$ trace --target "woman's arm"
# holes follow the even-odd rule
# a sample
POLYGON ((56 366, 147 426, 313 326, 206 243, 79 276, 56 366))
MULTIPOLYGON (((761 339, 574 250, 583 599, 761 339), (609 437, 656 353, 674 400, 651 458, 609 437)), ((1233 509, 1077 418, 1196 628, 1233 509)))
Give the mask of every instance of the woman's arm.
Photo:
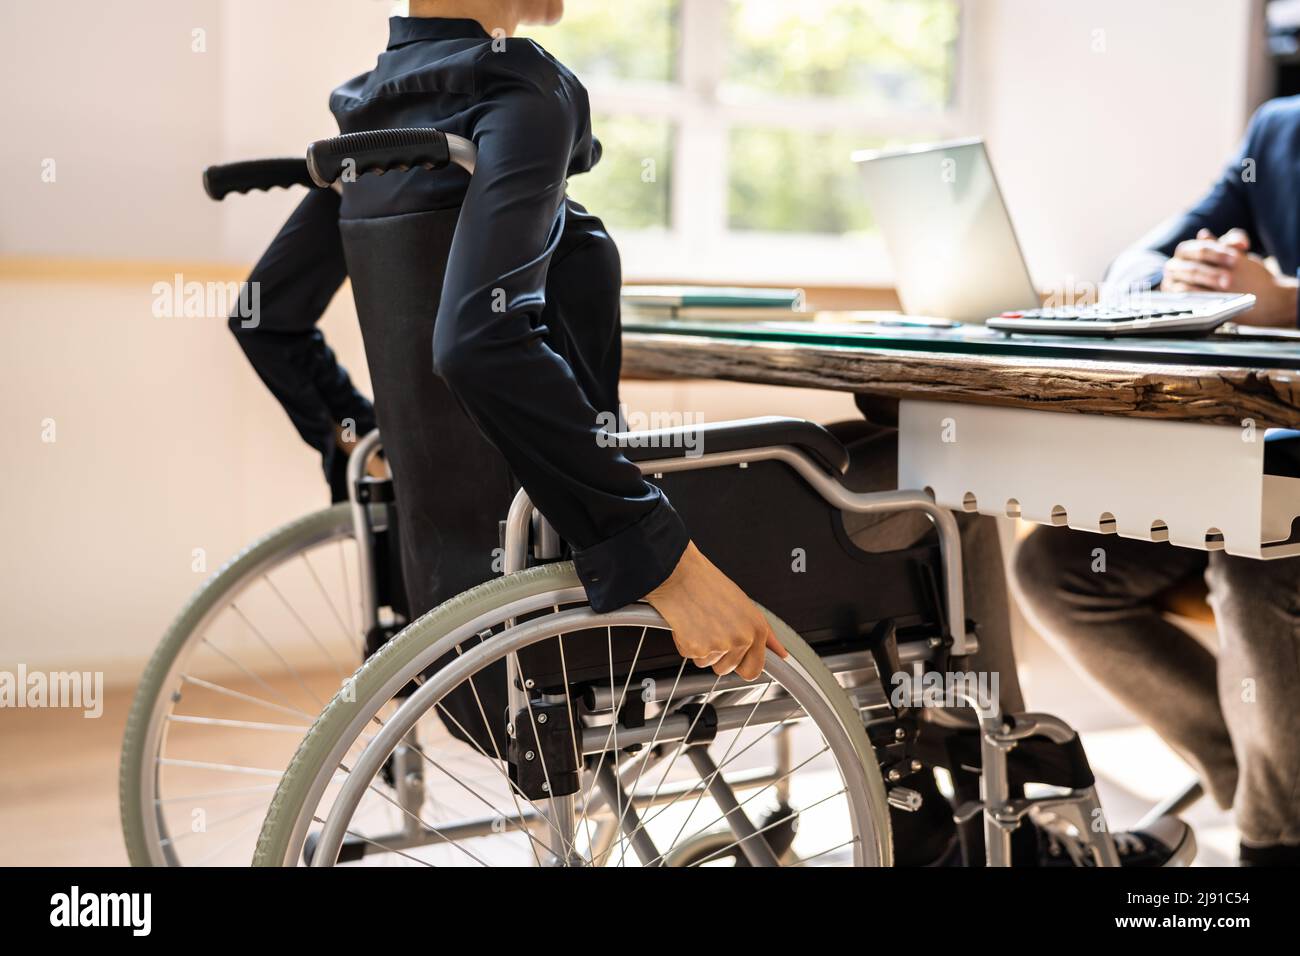
POLYGON ((642 478, 639 468, 601 438, 598 413, 618 410, 593 408, 564 359, 549 346, 542 318, 548 269, 563 232, 565 176, 575 150, 590 149, 585 93, 546 70, 510 61, 531 54, 513 43, 519 52, 491 54, 494 81, 478 106, 474 134, 479 156, 452 244, 433 342, 434 366, 484 433, 503 454, 537 507, 575 549, 575 564, 594 609, 606 612, 647 596, 670 622, 680 651, 703 666, 754 677, 761 671, 764 646, 773 639, 765 620, 741 592, 691 545, 685 528, 665 496, 642 478))
POLYGON ((686 547, 687 534, 674 510, 658 489, 644 481, 638 468, 600 438, 598 411, 583 392, 566 361, 547 342, 547 328, 541 323, 548 270, 563 233, 565 177, 587 106, 573 99, 577 92, 539 69, 539 79, 509 72, 501 60, 528 54, 492 53, 490 93, 479 106, 474 132, 478 155, 450 253, 433 343, 434 366, 487 436, 503 453, 536 505, 574 548, 580 575, 597 610, 613 610, 641 597, 666 580, 686 547))

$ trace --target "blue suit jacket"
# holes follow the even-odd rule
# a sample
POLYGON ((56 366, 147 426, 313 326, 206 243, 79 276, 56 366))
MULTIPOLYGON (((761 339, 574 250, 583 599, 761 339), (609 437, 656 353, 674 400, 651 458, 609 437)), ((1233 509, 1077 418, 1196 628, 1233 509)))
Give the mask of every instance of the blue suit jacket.
POLYGON ((1124 259, 1132 261, 1131 252, 1147 252, 1144 269, 1118 276, 1120 260, 1108 278, 1121 281, 1140 279, 1158 287, 1163 259, 1170 258, 1179 242, 1193 238, 1202 227, 1220 236, 1232 228, 1245 229, 1251 238, 1253 253, 1275 258, 1283 274, 1296 275, 1300 265, 1300 96, 1273 99, 1261 106, 1252 118, 1240 148, 1206 196, 1186 212, 1164 224, 1143 239, 1124 259))

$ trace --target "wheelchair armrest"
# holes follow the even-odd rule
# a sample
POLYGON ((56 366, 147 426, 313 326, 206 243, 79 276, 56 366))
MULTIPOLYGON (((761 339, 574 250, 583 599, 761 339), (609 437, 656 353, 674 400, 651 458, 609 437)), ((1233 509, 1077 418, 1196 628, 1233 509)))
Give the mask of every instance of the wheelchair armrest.
POLYGON ((641 462, 778 446, 790 446, 806 454, 831 474, 845 474, 849 464, 849 453, 842 443, 821 425, 804 419, 776 416, 766 416, 747 419, 629 432, 616 432, 609 436, 631 461, 641 462))

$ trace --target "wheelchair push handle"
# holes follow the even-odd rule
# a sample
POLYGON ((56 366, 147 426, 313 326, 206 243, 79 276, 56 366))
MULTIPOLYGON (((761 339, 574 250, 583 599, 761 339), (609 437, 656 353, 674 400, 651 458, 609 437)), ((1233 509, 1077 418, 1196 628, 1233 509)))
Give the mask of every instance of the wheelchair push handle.
POLYGON ((278 158, 238 162, 211 166, 203 171, 204 190, 211 199, 219 201, 232 192, 245 193, 251 190, 268 190, 278 187, 287 188, 297 185, 314 187, 306 161, 296 158, 278 158))
POLYGON ((476 149, 470 140, 432 128, 406 128, 350 133, 312 143, 307 152, 306 165, 315 184, 324 187, 368 173, 380 174, 393 170, 406 170, 417 167, 433 170, 444 168, 453 163, 473 173, 476 149))

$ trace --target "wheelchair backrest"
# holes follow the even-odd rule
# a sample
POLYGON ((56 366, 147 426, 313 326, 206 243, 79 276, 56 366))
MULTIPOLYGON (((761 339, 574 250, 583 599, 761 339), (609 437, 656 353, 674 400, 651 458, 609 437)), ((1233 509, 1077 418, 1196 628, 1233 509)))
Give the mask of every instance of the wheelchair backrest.
POLYGON ((498 522, 506 514, 517 485, 499 452, 485 439, 432 368, 433 331, 458 212, 457 208, 370 219, 341 220, 340 231, 371 377, 377 417, 394 477, 396 507, 402 528, 402 566, 414 616, 494 576, 493 553, 500 545, 498 522))

